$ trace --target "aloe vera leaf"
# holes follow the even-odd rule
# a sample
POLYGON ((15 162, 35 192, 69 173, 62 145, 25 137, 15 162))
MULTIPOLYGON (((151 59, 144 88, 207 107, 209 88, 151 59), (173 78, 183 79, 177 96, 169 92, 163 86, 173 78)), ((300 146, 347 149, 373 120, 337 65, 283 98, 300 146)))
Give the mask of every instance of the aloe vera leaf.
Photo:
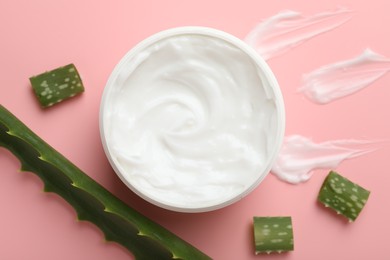
POLYGON ((255 254, 264 253, 270 253, 277 252, 279 253, 294 250, 294 242, 293 237, 292 222, 291 217, 254 217, 253 220, 254 231, 255 245, 255 254))
POLYGON ((323 183, 318 195, 318 199, 321 203, 330 208, 349 219, 350 223, 351 222, 355 221, 365 205, 371 192, 356 184, 334 171, 330 171, 323 183))
POLYGON ((45 191, 56 193, 65 199, 76 211, 79 219, 92 222, 102 230, 107 240, 117 242, 132 252, 136 259, 212 259, 174 234, 131 208, 83 172, 34 133, 10 112, 0 105, 0 145, 11 151, 21 162, 22 170, 34 173, 42 179, 45 191))
POLYGON ((30 77, 30 81, 33 88, 35 94, 42 107, 48 107, 81 93, 84 92, 84 87, 82 81, 78 72, 74 64, 68 64, 68 65, 54 69, 35 76, 30 77))

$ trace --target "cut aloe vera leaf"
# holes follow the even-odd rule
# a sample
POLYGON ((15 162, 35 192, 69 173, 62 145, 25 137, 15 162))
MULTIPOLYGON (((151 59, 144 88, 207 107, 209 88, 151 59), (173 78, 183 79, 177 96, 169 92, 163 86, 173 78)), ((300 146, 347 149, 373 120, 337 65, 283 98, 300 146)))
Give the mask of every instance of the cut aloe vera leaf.
POLYGON ((270 253, 277 252, 279 253, 294 250, 294 242, 293 237, 292 222, 291 217, 253 217, 254 227, 255 249, 255 254, 266 253, 270 253))
POLYGON ((355 221, 365 205, 368 199, 370 192, 357 184, 352 182, 346 178, 334 171, 330 171, 328 175, 325 179, 319 192, 318 199, 321 203, 330 208, 349 219, 350 223, 351 222, 355 221))
POLYGON ((84 92, 84 87, 82 81, 78 72, 74 64, 70 64, 35 76, 30 77, 30 81, 33 88, 34 92, 40 103, 42 107, 48 107, 67 99, 83 92, 84 92))
POLYGON ((10 112, 0 105, 0 145, 11 151, 21 162, 22 170, 34 173, 42 179, 45 191, 56 193, 66 200, 76 211, 79 219, 92 222, 101 229, 105 236, 106 240, 117 242, 132 252, 136 259, 212 259, 193 246, 158 224, 131 208, 83 172, 53 148, 36 135, 10 112))

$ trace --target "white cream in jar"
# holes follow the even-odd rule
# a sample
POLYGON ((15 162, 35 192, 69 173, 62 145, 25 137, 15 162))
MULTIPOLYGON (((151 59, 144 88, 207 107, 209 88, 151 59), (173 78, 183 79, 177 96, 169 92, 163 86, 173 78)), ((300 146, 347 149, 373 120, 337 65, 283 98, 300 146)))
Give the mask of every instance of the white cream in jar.
POLYGON ((284 131, 284 113, 282 99, 277 83, 267 65, 251 48, 231 35, 213 29, 194 27, 186 27, 168 30, 151 37, 142 42, 126 55, 114 70, 107 84, 103 97, 101 109, 101 131, 104 148, 113 167, 121 179, 135 192, 148 201, 165 208, 185 212, 196 212, 216 209, 232 203, 248 193, 259 184, 269 171, 281 145, 284 131))

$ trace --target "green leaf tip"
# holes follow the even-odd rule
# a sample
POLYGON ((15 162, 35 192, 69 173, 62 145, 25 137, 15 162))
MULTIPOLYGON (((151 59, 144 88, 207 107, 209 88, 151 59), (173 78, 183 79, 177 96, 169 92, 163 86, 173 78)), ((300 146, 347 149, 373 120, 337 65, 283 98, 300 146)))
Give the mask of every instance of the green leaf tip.
POLYGON ((53 148, 36 135, 10 112, 0 105, 0 146, 10 150, 21 162, 23 168, 39 176, 44 183, 45 190, 56 193, 66 200, 75 210, 79 219, 91 222, 101 229, 106 239, 120 244, 132 252, 136 259, 197 259, 202 260, 211 258, 187 242, 133 209, 127 205, 83 172, 53 148), (13 134, 9 134, 10 130, 13 134), (43 157, 45 160, 39 159, 43 157))
POLYGON ((345 216, 351 222, 355 221, 365 205, 371 192, 356 184, 334 171, 330 171, 323 183, 317 198, 325 207, 329 207, 335 211, 339 214, 345 216))
POLYGON ((81 79, 79 74, 74 64, 68 64, 68 65, 51 70, 35 76, 30 77, 30 81, 34 92, 38 100, 42 107, 46 108, 72 97, 83 92, 84 92, 84 86, 81 79))
POLYGON ((255 250, 255 254, 266 253, 273 253, 277 252, 280 253, 294 250, 294 242, 293 235, 292 222, 291 217, 287 216, 269 217, 259 217, 255 216, 253 219, 255 250))

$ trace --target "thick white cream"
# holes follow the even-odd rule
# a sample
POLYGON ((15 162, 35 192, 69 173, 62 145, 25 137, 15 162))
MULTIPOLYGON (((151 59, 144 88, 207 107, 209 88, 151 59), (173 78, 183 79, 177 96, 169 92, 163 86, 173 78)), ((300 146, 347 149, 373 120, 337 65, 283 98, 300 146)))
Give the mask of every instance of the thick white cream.
POLYGON ((173 34, 137 48, 121 62, 109 81, 103 102, 103 138, 114 166, 122 179, 138 194, 150 201, 171 209, 201 208, 205 209, 214 205, 236 199, 238 195, 245 193, 256 186, 269 170, 280 145, 283 133, 284 121, 279 92, 277 96, 264 76, 264 72, 249 54, 225 39, 201 34, 173 34))

